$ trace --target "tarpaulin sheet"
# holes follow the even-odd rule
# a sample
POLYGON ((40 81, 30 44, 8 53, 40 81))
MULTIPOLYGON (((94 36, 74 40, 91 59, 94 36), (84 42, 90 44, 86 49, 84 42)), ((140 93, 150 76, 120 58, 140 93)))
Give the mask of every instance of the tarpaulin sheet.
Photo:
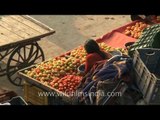
POLYGON ((135 21, 128 23, 128 24, 116 29, 111 32, 106 34, 100 38, 95 41, 99 42, 103 42, 107 44, 109 46, 116 48, 125 48, 125 44, 129 42, 135 42, 137 39, 130 37, 125 35, 124 32, 126 28, 126 27, 134 25, 136 22, 140 22, 138 21, 139 20, 135 21))
POLYGON ((109 46, 116 48, 125 48, 125 44, 129 42, 134 42, 137 40, 135 38, 129 37, 121 33, 114 31, 113 32, 109 34, 109 35, 102 38, 101 42, 103 42, 107 44, 109 46))

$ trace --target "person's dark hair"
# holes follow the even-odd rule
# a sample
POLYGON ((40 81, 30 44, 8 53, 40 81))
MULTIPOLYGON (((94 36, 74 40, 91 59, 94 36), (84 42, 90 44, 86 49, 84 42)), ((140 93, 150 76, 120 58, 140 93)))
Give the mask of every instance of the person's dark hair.
POLYGON ((96 41, 92 39, 88 39, 88 41, 87 39, 84 45, 85 51, 86 49, 87 54, 93 53, 97 53, 104 59, 106 59, 107 56, 106 55, 103 51, 101 51, 99 46, 97 42, 96 41))

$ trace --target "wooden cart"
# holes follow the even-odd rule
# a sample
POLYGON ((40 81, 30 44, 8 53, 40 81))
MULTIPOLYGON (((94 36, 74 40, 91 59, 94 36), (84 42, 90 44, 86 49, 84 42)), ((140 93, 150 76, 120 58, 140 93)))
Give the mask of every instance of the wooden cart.
POLYGON ((4 58, 8 58, 5 66, 0 65, 0 76, 7 75, 8 78, 10 82, 17 86, 23 86, 22 79, 16 75, 17 71, 21 69, 29 66, 33 64, 44 61, 44 54, 42 48, 38 45, 37 41, 41 40, 41 38, 45 37, 54 33, 55 31, 51 28, 36 20, 29 16, 25 15, 8 15, 0 17, 0 61, 1 63, 4 58))

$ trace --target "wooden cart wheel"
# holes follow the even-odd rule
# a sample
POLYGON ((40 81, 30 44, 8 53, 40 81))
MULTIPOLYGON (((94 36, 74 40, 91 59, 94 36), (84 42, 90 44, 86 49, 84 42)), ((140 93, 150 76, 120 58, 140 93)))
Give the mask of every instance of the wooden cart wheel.
POLYGON ((30 43, 32 44, 22 45, 18 47, 12 52, 10 56, 7 64, 7 68, 6 73, 7 71, 7 76, 10 82, 15 85, 18 86, 23 86, 22 79, 18 76, 17 75, 17 71, 19 71, 19 70, 34 64, 36 64, 40 62, 44 61, 45 57, 44 59, 44 54, 41 48, 38 44, 39 43, 30 43))

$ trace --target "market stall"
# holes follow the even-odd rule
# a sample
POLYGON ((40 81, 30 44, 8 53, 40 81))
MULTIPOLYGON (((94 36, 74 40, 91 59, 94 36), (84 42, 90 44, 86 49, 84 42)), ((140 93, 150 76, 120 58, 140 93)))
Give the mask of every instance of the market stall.
MULTIPOLYGON (((83 64, 84 64, 86 55, 85 51, 82 45, 78 47, 61 55, 51 59, 47 61, 45 61, 37 65, 31 66, 20 71, 19 72, 20 77, 24 79, 27 82, 25 88, 30 91, 31 94, 36 89, 43 89, 39 91, 49 92, 53 92, 56 94, 61 94, 61 100, 63 97, 64 101, 68 101, 69 103, 73 103, 73 101, 70 96, 65 93, 71 92, 76 90, 76 88, 80 83, 83 76, 80 75, 78 71, 78 67, 83 64), (39 87, 34 89, 31 91, 32 86, 34 86, 39 87), (60 82, 58 84, 58 81, 62 81, 62 85, 60 82), (70 85, 65 85, 63 84, 72 84, 70 85), (66 80, 64 79, 68 79, 68 81, 66 80), (73 81, 70 79, 74 79, 73 81)), ((126 36, 124 32, 125 32, 126 27, 130 26, 136 23, 137 22, 133 22, 126 25, 122 27, 118 28, 110 33, 107 33, 106 35, 99 39, 97 39, 97 41, 102 49, 108 52, 116 51, 120 51, 122 53, 126 55, 127 53, 125 46, 126 43, 132 41, 137 41, 135 40, 137 39, 126 36), (115 46, 112 44, 107 44, 108 41, 114 42, 115 38, 119 40, 124 42, 121 42, 115 46), (120 37, 113 34, 115 31, 120 33, 120 37), (113 36, 111 39, 109 38, 112 34, 113 36)), ((39 98, 38 94, 31 95, 26 90, 25 94, 26 92, 25 98, 29 101, 35 104, 50 104, 45 100, 49 97, 41 97, 41 102, 35 102, 33 99, 39 98)))
MULTIPOLYGON (((30 89, 34 87, 30 87, 33 85, 41 89, 42 93, 46 91, 47 92, 52 92, 56 95, 54 96, 58 96, 66 102, 73 103, 73 101, 70 96, 69 94, 75 91, 77 86, 80 84, 82 77, 78 71, 78 67, 82 64, 84 64, 85 60, 86 54, 83 47, 82 46, 78 46, 80 47, 74 49, 55 58, 50 58, 52 59, 43 62, 39 64, 31 66, 27 68, 20 70, 19 73, 20 77, 24 79, 24 80, 31 85, 27 85, 26 83, 26 88, 30 89)), ((111 48, 112 50, 115 49, 108 46, 104 43, 99 43, 99 44, 104 50, 109 51, 111 48)), ((38 94, 33 94, 33 96, 30 96, 32 102, 33 97, 34 98, 38 98, 38 94)), ((29 95, 27 91, 26 92, 26 99, 28 99, 29 95)), ((124 49, 121 49, 124 54, 126 54, 124 49)), ((36 104, 40 104, 42 103, 34 102, 36 104)), ((44 96, 40 98, 44 98, 42 99, 45 100, 44 96)))
POLYGON ((43 51, 42 49, 37 42, 37 41, 41 40, 41 38, 48 36, 54 33, 55 31, 51 28, 34 19, 29 16, 25 15, 5 15, 7 16, 2 16, 0 19, 0 60, 2 63, 3 59, 7 58, 6 66, 5 66, 1 64, 0 69, 0 76, 7 75, 8 78, 11 83, 17 86, 22 86, 23 84, 22 80, 21 78, 17 76, 17 71, 28 66, 41 62, 45 60, 43 51))
MULTIPOLYGON (((71 93, 76 92, 79 85, 84 77, 79 73, 78 68, 85 62, 86 54, 82 45, 76 48, 61 55, 38 64, 27 67, 19 71, 19 76, 26 81, 25 88, 25 94, 24 96, 26 101, 36 105, 40 105, 47 104, 45 105, 59 104, 63 104, 63 102, 70 104, 73 104, 75 99, 71 98, 71 93), (39 90, 42 94, 46 93, 50 95, 43 96, 45 95, 39 96, 39 90)), ((116 29, 96 40, 101 48, 105 51, 112 53, 114 51, 119 51, 123 54, 117 57, 117 56, 109 60, 108 64, 106 64, 106 68, 112 68, 113 71, 108 71, 104 74, 113 77, 117 75, 117 70, 119 74, 124 72, 124 73, 128 74, 128 65, 131 67, 132 66, 131 61, 131 57, 125 57, 128 56, 128 50, 130 51, 146 34, 151 34, 143 32, 143 31, 154 28, 157 28, 156 25, 151 26, 143 21, 134 21, 126 25, 116 29), (118 70, 114 68, 112 63, 117 65, 118 70), (123 62, 128 64, 120 64, 119 60, 123 61, 123 62), (128 43, 132 43, 128 47, 128 43)), ((115 90, 114 88, 110 91, 118 91, 124 93, 128 87, 124 80, 127 76, 119 77, 120 81, 117 80, 115 90)), ((113 103, 114 97, 106 97, 103 102, 99 105, 105 105, 113 103)), ((95 81, 89 81, 84 88, 85 90, 94 86, 95 81)), ((150 94, 150 98, 146 99, 151 99, 153 94, 151 90, 150 94)), ((159 31, 159 29, 156 29, 157 34, 159 31)), ((147 46, 143 46, 140 48, 149 47, 147 46)), ((141 71, 138 71, 137 74, 141 73, 141 71)), ((88 104, 92 104, 90 100, 88 104)), ((99 71, 103 73, 102 69, 99 71)), ((148 40, 152 39, 151 36, 148 40)), ((149 87, 147 83, 146 87, 149 87)), ((88 98, 92 101, 93 99, 88 98)), ((134 65, 136 64, 134 60, 134 65)), ((104 77, 109 79, 106 76, 104 77)), ((147 90, 149 89, 145 89, 145 91, 147 90)), ((147 40, 142 40, 145 41, 147 40)))

